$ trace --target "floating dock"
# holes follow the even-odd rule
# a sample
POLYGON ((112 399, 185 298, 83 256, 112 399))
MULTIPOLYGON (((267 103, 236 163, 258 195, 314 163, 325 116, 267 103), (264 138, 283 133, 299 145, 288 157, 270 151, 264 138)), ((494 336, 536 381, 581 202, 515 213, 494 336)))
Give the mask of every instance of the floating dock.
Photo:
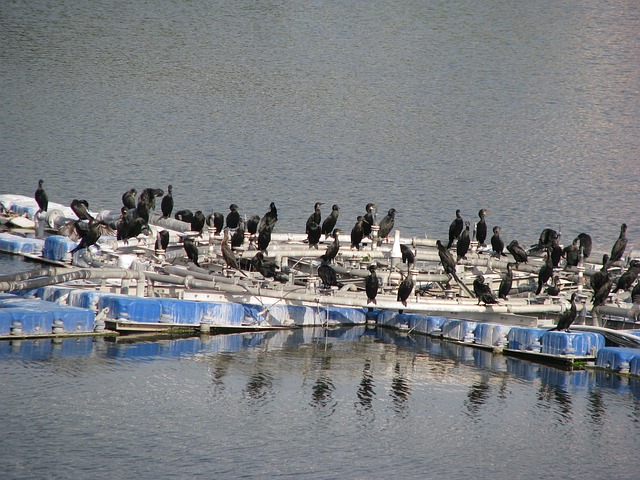
MULTIPOLYGON (((473 281, 480 273, 495 292, 510 258, 497 260, 488 250, 472 243, 470 253, 455 266, 459 283, 443 271, 433 238, 402 238, 396 229, 393 243, 380 242, 375 234, 358 249, 351 249, 349 236, 339 236, 342 246, 332 266, 338 276, 339 286, 326 288, 318 277, 319 257, 331 242, 324 240, 318 250, 307 247, 305 234, 274 232, 266 256, 277 266, 278 278, 269 278, 255 271, 230 269, 223 260, 220 233, 210 228, 201 233, 189 231, 190 225, 175 219, 163 219, 151 213, 151 235, 142 235, 125 241, 103 236, 96 246, 70 254, 77 243, 56 233, 58 228, 75 218, 70 208, 50 203, 49 212, 35 217, 37 206, 32 198, 0 194, 5 231, 0 233, 0 251, 23 256, 44 265, 31 271, 0 277, 0 305, 0 340, 45 336, 150 333, 187 334, 296 328, 308 326, 332 327, 366 325, 426 335, 491 351, 570 366, 592 364, 634 375, 640 374, 633 350, 640 356, 640 342, 635 342, 639 308, 625 291, 610 297, 610 302, 588 314, 586 306, 592 294, 585 286, 589 277, 602 268, 597 262, 581 261, 577 267, 554 269, 560 280, 560 295, 533 295, 543 258, 531 255, 529 263, 516 265, 509 299, 485 306, 471 295, 473 281), (417 259, 410 270, 416 285, 406 305, 396 300, 396 291, 409 268, 402 263, 401 244, 409 247, 417 259), (569 332, 549 331, 558 315, 568 309, 568 297, 576 291, 581 305, 575 327, 569 332), (368 303, 363 287, 370 263, 377 264, 381 287, 375 303, 368 303), (180 239, 185 235, 193 238, 199 251, 201 268, 188 261, 180 239), (156 233, 164 228, 170 232, 170 244, 166 250, 155 250, 156 233), (613 333, 606 323, 627 326, 625 333, 613 333), (618 353, 610 348, 627 348, 618 353)), ((242 246, 234 251, 239 261, 252 259, 256 253, 255 239, 246 234, 242 246)), ((97 212, 95 217, 114 222, 119 216, 111 211, 97 212)), ((623 272, 624 261, 612 266, 623 272)))

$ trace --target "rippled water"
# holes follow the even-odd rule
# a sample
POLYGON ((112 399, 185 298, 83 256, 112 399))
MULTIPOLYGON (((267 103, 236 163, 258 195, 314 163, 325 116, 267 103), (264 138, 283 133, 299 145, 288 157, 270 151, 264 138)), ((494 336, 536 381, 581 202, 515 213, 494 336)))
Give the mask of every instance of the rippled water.
POLYGON ((277 477, 310 478, 636 478, 640 462, 633 446, 639 442, 640 381, 594 371, 564 371, 416 335, 403 335, 359 327, 328 330, 309 328, 293 331, 115 344, 99 339, 0 343, 0 402, 3 412, 0 458, 6 478, 272 478, 277 477))
MULTIPOLYGON (((504 238, 533 244, 544 227, 561 228, 565 240, 584 230, 593 235, 595 250, 609 250, 623 221, 629 224, 630 245, 639 238, 640 119, 640 4, 636 1, 373 1, 369 2, 193 1, 121 2, 123 1, 0 1, 0 192, 32 195, 41 177, 51 200, 67 204, 74 198, 87 198, 93 209, 118 209, 125 189, 173 185, 177 209, 225 210, 236 202, 245 214, 263 214, 272 200, 279 206, 278 231, 300 230, 316 201, 341 205, 340 227, 348 231, 368 201, 399 211, 395 224, 403 234, 444 238, 457 207, 470 220, 480 208, 490 208, 489 225, 502 225, 504 238)), ((318 332, 316 340, 272 341, 269 335, 227 352, 198 350, 175 356, 164 343, 150 343, 151 354, 127 357, 128 346, 99 342, 68 346, 0 343, 1 465, 10 478, 151 478, 174 477, 417 478, 541 478, 635 478, 639 464, 633 446, 638 444, 638 382, 592 372, 566 372, 419 339, 355 337, 351 340, 328 341, 318 332)), ((0 254, 0 273, 28 268, 20 260, 0 254)))

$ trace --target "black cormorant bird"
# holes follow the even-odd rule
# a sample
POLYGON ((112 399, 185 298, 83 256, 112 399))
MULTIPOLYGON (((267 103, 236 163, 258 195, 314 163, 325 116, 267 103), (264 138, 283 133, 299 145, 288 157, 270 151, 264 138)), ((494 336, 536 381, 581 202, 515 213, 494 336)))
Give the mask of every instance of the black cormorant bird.
POLYGON ((485 216, 490 213, 487 209, 482 209, 477 213, 480 219, 476 225, 476 239, 478 243, 478 247, 484 247, 487 236, 487 226, 485 220, 485 216))
POLYGON ((259 215, 252 215, 247 221, 246 227, 248 232, 251 236, 255 236, 257 234, 259 222, 260 222, 260 218, 259 215))
POLYGON ((311 223, 307 225, 307 239, 309 244, 309 248, 313 248, 318 249, 318 245, 320 241, 322 234, 320 225, 315 222, 311 222, 311 223))
POLYGON ((238 211, 239 207, 235 204, 231 204, 229 207, 230 211, 226 217, 226 227, 232 230, 237 229, 240 219, 240 214, 238 211))
POLYGON ((125 206, 128 210, 132 210, 135 209, 136 205, 136 201, 137 191, 134 187, 124 193, 122 196, 122 200, 123 206, 125 206))
POLYGON ((582 251, 583 258, 587 258, 590 256, 592 248, 592 240, 590 235, 586 233, 580 233, 577 238, 578 238, 580 243, 580 247, 582 251))
POLYGON ((200 267, 200 264, 198 262, 198 248, 195 242, 192 238, 184 236, 183 241, 183 246, 189 260, 191 260, 196 266, 200 267))
POLYGON ((461 234, 459 238, 456 246, 457 260, 458 262, 465 257, 466 260, 466 255, 469 250, 471 240, 470 235, 470 222, 466 220, 465 224, 465 228, 461 234))
POLYGON ((35 215, 37 216, 39 212, 47 212, 48 208, 48 198, 43 186, 44 179, 40 179, 38 182, 38 186, 35 192, 34 197, 37 204, 39 208, 35 215))
POLYGON ((404 244, 400 244, 400 248, 402 257, 402 262, 405 263, 411 264, 415 264, 415 260, 416 261, 414 252, 409 245, 404 244))
POLYGON ((504 253, 504 243, 500 236, 499 232, 502 228, 498 226, 493 226, 493 235, 491 238, 491 243, 493 251, 494 251, 499 260, 504 253))
POLYGON ((490 286, 484 283, 484 279, 483 275, 478 275, 473 283, 473 289, 476 296, 478 300, 478 306, 482 301, 485 305, 490 304, 497 304, 498 302, 491 290, 490 286))
POLYGON ((375 224, 375 220, 376 206, 374 203, 368 203, 365 208, 366 212, 365 211, 363 227, 365 237, 369 237, 371 234, 371 226, 375 224))
POLYGON ((580 240, 577 236, 571 244, 566 247, 562 250, 562 256, 564 256, 566 260, 566 267, 573 267, 578 266, 580 258, 580 248, 579 244, 580 240))
POLYGON ((241 218, 239 218, 236 229, 235 230, 231 237, 230 242, 232 249, 236 248, 241 247, 244 241, 244 232, 245 234, 244 220, 241 218))
POLYGON ((267 225, 270 229, 272 231, 278 219, 277 210, 275 203, 271 201, 269 211, 265 213, 260 222, 258 228, 259 232, 263 230, 267 225))
POLYGON ((622 223, 620 230, 620 234, 619 237, 614 244, 612 248, 610 257, 609 262, 615 262, 621 260, 624 254, 627 244, 627 240, 626 235, 627 227, 626 223, 622 223))
POLYGON ((528 256, 526 252, 519 244, 516 240, 512 240, 507 247, 507 249, 511 254, 514 258, 516 265, 516 268, 519 263, 528 263, 528 256))
POLYGON ((206 223, 206 218, 201 210, 199 210, 194 213, 193 218, 190 223, 190 227, 191 231, 195 231, 201 233, 206 223))
POLYGON ((308 218, 306 222, 305 229, 305 233, 309 233, 310 224, 314 223, 321 226, 321 210, 320 208, 323 204, 323 202, 316 202, 314 205, 314 212, 308 218))
POLYGON ((555 275, 552 280, 552 284, 548 286, 545 290, 548 295, 553 296, 558 296, 560 292, 560 285, 559 276, 555 275))
POLYGON ((193 219, 193 213, 191 210, 187 209, 183 209, 176 212, 174 216, 175 220, 176 219, 190 224, 193 219))
POLYGON ((378 292, 379 286, 379 279, 376 273, 376 266, 372 264, 368 268, 370 274, 365 280, 365 289, 367 297, 367 303, 377 304, 376 297, 378 292))
POLYGON ((436 243, 440 260, 446 274, 455 275, 455 270, 456 264, 455 260, 452 255, 439 239, 436 243))
POLYGON ((334 241, 328 246, 324 254, 319 257, 325 262, 329 263, 336 257, 340 248, 339 235, 342 232, 338 229, 333 229, 333 235, 334 241))
POLYGON ((360 251, 360 245, 363 239, 364 235, 363 225, 364 221, 364 216, 358 216, 355 224, 351 231, 351 248, 355 248, 360 251))
POLYGON ((164 191, 162 189, 150 188, 145 188, 140 195, 138 201, 138 206, 142 201, 146 204, 149 210, 155 210, 156 204, 156 197, 161 197, 164 195, 164 191))
POLYGON ((378 231, 379 245, 383 240, 389 241, 389 235, 394 227, 395 215, 397 212, 395 208, 390 208, 386 216, 379 222, 379 233, 378 231))
POLYGON ((229 244, 229 229, 225 227, 223 238, 221 244, 221 252, 224 260, 227 266, 234 269, 239 270, 239 266, 238 261, 234 254, 230 245, 229 244))
POLYGON ((158 233, 155 245, 155 249, 158 250, 166 250, 168 247, 169 242, 170 238, 170 235, 168 230, 159 230, 158 233))
POLYGON ((258 246, 258 249, 262 251, 266 251, 271 240, 272 226, 266 224, 263 228, 259 229, 257 242, 258 246))
POLYGON ((640 304, 640 280, 639 283, 638 281, 632 290, 631 295, 631 297, 632 303, 639 304, 640 304))
POLYGON ((594 293, 598 291, 602 285, 606 282, 610 275, 608 272, 609 254, 604 254, 602 258, 602 266, 600 270, 590 277, 590 285, 594 293))
POLYGON ((125 240, 129 238, 129 233, 131 226, 131 218, 128 213, 129 211, 124 205, 121 209, 121 215, 116 225, 116 240, 125 240))
POLYGON ((206 223, 208 227, 214 228, 215 234, 219 234, 224 229, 224 223, 225 219, 223 214, 219 212, 213 212, 206 217, 206 223))
POLYGON ((577 293, 573 293, 570 300, 571 305, 569 309, 564 311, 559 318, 556 326, 547 331, 564 331, 569 332, 570 327, 576 319, 577 315, 577 307, 576 303, 577 297, 577 293))
POLYGON ((545 256, 545 262, 540 269, 538 273, 538 286, 536 291, 536 295, 539 295, 542 291, 542 287, 548 280, 552 278, 553 274, 553 261, 551 257, 551 252, 549 247, 545 256))
POLYGON ((531 251, 540 251, 545 250, 552 245, 554 241, 559 241, 559 236, 558 232, 550 228, 545 228, 541 233, 537 244, 532 246, 531 251))
POLYGON ((88 220, 94 217, 89 213, 89 204, 87 200, 83 200, 73 199, 71 202, 70 207, 75 214, 79 220, 88 220))
POLYGON ((449 230, 449 240, 446 248, 450 248, 455 240, 457 240, 461 234, 464 228, 464 222, 461 216, 461 212, 458 208, 456 211, 456 217, 450 225, 449 230))
POLYGON ((322 222, 322 233, 326 238, 331 235, 334 229, 338 219, 339 215, 339 207, 336 203, 332 206, 332 210, 328 217, 322 222))
POLYGON ((278 266, 273 260, 269 260, 264 257, 264 253, 262 251, 258 251, 251 260, 251 264, 252 270, 259 272, 264 278, 271 278, 285 284, 288 280, 288 276, 278 271, 278 266))
POLYGON ((77 231, 80 236, 80 243, 75 248, 71 250, 72 254, 80 249, 87 248, 95 244, 103 234, 110 235, 115 235, 115 233, 111 227, 105 223, 92 218, 89 219, 88 227, 86 230, 82 228, 77 229, 77 231))
POLYGON ((559 267, 560 259, 561 261, 563 249, 559 243, 559 239, 557 238, 552 240, 551 246, 548 248, 548 252, 551 258, 553 267, 555 268, 559 267))
POLYGON ((318 268, 318 275, 322 281, 325 288, 329 288, 333 286, 339 286, 337 279, 337 275, 335 271, 327 262, 323 261, 321 265, 318 268))
POLYGON ((629 289, 633 284, 636 280, 640 272, 640 260, 632 260, 628 268, 618 279, 615 287, 612 292, 615 293, 622 289, 624 291, 629 289))
POLYGON ((167 193, 162 199, 161 204, 162 218, 169 218, 172 213, 174 205, 172 194, 172 186, 171 183, 168 187, 167 193))
POLYGON ((610 276, 607 276, 606 280, 599 288, 594 294, 592 300, 592 308, 594 309, 599 306, 604 305, 607 299, 613 285, 613 282, 610 276))
MULTIPOLYGON (((412 266, 409 264, 407 276, 403 279, 398 288, 397 297, 397 301, 401 302, 406 308, 407 305, 407 301, 410 295, 414 288, 415 284, 411 270, 412 266)), ((402 313, 402 310, 399 312, 402 313)))
POLYGON ((513 278, 513 263, 509 262, 507 265, 507 270, 499 286, 498 293, 499 298, 507 299, 512 286, 513 278))

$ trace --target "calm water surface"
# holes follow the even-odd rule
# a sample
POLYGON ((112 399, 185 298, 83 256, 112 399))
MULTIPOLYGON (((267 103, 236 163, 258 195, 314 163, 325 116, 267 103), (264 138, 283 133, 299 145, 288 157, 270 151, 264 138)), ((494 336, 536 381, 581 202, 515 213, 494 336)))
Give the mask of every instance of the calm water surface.
MULTIPOLYGON (((369 2, 265 1, 36 1, 0 1, 0 192, 32 195, 41 177, 51 200, 68 205, 73 198, 87 198, 94 210, 119 208, 121 194, 130 188, 174 186, 176 208, 226 211, 232 201, 246 214, 263 214, 272 200, 280 207, 277 231, 301 231, 315 201, 341 205, 340 227, 348 232, 367 202, 398 210, 396 225, 403 234, 444 238, 456 208, 473 221, 479 208, 490 208, 489 225, 502 225, 504 239, 533 243, 545 226, 563 230, 565 242, 583 230, 593 235, 595 250, 609 250, 623 221, 629 224, 630 245, 640 238, 639 188, 640 168, 640 3, 636 1, 373 1, 369 2)), ((102 342, 0 344, 1 463, 10 478, 237 477, 376 478, 562 477, 567 478, 635 478, 638 468, 638 390, 636 382, 590 372, 565 372, 467 350, 458 351, 423 339, 352 337, 327 341, 321 331, 311 338, 257 336, 241 348, 188 347, 178 356, 164 343, 148 343, 148 349, 102 342)), ((0 254, 0 274, 30 268, 20 260, 0 254)))
POLYGON ((3 412, 0 458, 6 478, 363 478, 636 478, 640 463, 635 447, 640 440, 640 381, 594 371, 569 372, 422 337, 356 327, 330 330, 315 328, 281 332, 182 339, 132 344, 112 343, 99 339, 0 343, 0 402, 3 412))

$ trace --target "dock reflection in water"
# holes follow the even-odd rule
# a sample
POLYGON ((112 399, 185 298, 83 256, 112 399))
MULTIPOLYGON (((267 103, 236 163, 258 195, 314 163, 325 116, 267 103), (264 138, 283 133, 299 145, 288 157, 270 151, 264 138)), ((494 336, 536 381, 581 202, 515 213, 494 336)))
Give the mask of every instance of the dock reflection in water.
POLYGON ((205 472, 219 478, 233 476, 241 462, 247 476, 301 475, 306 478, 325 478, 352 471, 356 479, 395 473, 407 478, 432 468, 431 459, 440 458, 434 477, 447 472, 452 479, 472 472, 454 457, 464 454, 477 474, 508 478, 511 467, 559 473, 624 478, 636 455, 626 447, 640 440, 637 415, 640 404, 640 380, 594 370, 567 371, 423 336, 363 327, 328 329, 319 328, 132 342, 128 339, 108 340, 100 338, 0 342, 0 401, 6 414, 0 431, 12 444, 5 444, 0 456, 13 478, 27 472, 62 477, 65 463, 80 470, 91 467, 92 457, 109 458, 94 478, 110 478, 109 472, 132 468, 133 459, 116 453, 126 449, 144 449, 144 471, 160 479, 169 471, 205 472), (570 441, 573 452, 590 452, 588 459, 574 464, 552 446, 570 441), (525 434, 529 445, 503 466, 496 466, 495 455, 502 457, 504 449, 521 443, 525 434), (609 465, 602 441, 622 459, 619 464, 609 465), (188 461, 180 456, 194 451, 198 461, 188 461), (68 453, 83 448, 82 459, 68 453))

